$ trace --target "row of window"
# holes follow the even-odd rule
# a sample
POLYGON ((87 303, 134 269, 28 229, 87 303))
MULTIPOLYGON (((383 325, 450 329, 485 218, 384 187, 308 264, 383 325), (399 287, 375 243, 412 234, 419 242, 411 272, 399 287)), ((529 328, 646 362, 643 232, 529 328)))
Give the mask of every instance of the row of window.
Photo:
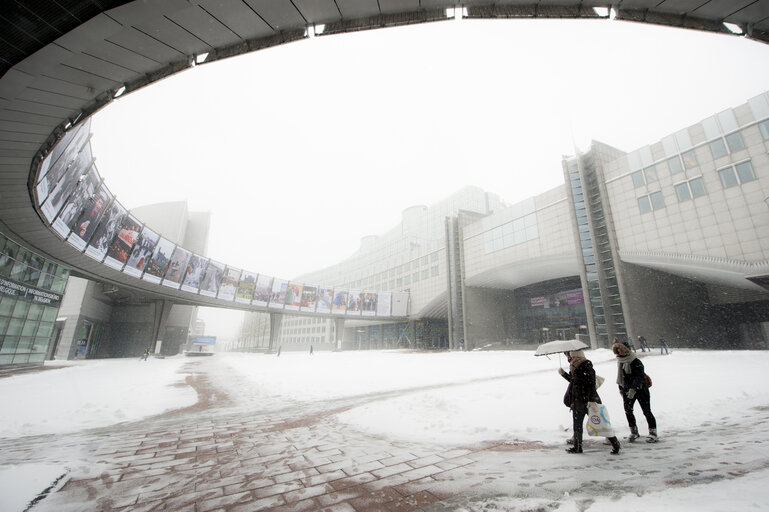
MULTIPOLYGON (((750 181, 757 180, 756 175, 750 160, 742 162, 717 170, 722 185, 724 189, 734 187, 750 181)), ((707 194, 704 182, 700 175, 687 181, 675 184, 674 187, 678 202, 684 202, 707 194)), ((637 198, 639 209, 641 214, 664 208, 665 207, 664 198, 661 191, 657 191, 637 198)))
POLYGON ((35 254, 13 242, 0 234, 0 276, 6 277, 22 283, 60 293, 64 291, 69 273, 68 269, 35 254))
POLYGON ((484 233, 484 249, 486 254, 500 250, 538 238, 538 230, 535 212, 527 215, 501 225, 494 228, 484 233))
MULTIPOLYGON (((437 250, 429 255, 418 258, 377 274, 372 275, 367 278, 354 281, 345 285, 352 289, 363 288, 376 289, 395 289, 395 276, 405 274, 401 279, 408 283, 411 279, 415 282, 420 281, 420 277, 419 267, 437 263, 439 258, 439 254, 437 250), (410 274, 411 270, 418 271, 410 274), (387 287, 388 283, 387 279, 389 279, 389 288, 387 287)), ((430 269, 433 276, 437 275, 437 264, 430 269)), ((429 277, 425 270, 422 271, 422 279, 429 277)))

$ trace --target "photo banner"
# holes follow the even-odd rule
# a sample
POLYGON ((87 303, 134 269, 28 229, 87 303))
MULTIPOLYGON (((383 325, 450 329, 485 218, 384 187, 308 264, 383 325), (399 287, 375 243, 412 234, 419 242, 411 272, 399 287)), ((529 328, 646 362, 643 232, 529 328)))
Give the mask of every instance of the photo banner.
POLYGON ((210 260, 205 273, 203 280, 201 284, 199 294, 210 297, 216 297, 220 283, 224 275, 225 264, 210 260))
POLYGON ((334 294, 332 288, 319 288, 317 301, 316 312, 321 313, 331 313, 331 310, 334 299, 334 294))
POLYGON ((250 304, 254 294, 256 281, 257 277, 256 273, 249 272, 244 270, 241 275, 235 296, 235 301, 241 303, 250 304))
POLYGON ((332 305, 332 314, 344 315, 347 309, 348 291, 345 289, 334 289, 334 297, 332 305))
POLYGON ((162 283, 165 286, 178 289, 179 288, 184 277, 188 262, 192 253, 178 245, 174 250, 170 259, 166 273, 162 283))
POLYGON ((107 212, 103 217, 93 236, 90 241, 89 245, 86 249, 86 254, 96 260, 100 262, 104 259, 110 244, 116 235, 123 220, 127 214, 127 210, 119 203, 115 200, 112 204, 107 212))
POLYGON ((317 296, 317 286, 312 286, 304 285, 302 289, 301 302, 300 310, 304 312, 313 312, 316 310, 317 296))
POLYGON ((103 183, 94 195, 90 200, 84 211, 76 221, 74 227, 67 240, 70 244, 82 252, 85 248, 91 237, 94 233, 102 217, 109 207, 112 200, 112 194, 103 183))
POLYGON ((140 278, 142 273, 152 256, 154 250, 159 240, 160 236, 152 230, 145 226, 142 230, 135 244, 123 270, 124 273, 140 278))
POLYGON ((233 300, 235 296, 240 278, 241 273, 241 269, 228 266, 226 269, 217 294, 217 298, 229 301, 233 300))
POLYGON ((285 302, 285 310, 298 311, 301 304, 301 296, 303 285, 296 283, 289 283, 287 288, 285 302))
POLYGON ((143 275, 142 279, 156 284, 160 284, 165 274, 169 264, 171 255, 175 246, 173 242, 161 237, 156 245, 152 255, 143 275))
POLYGON ((193 253, 189 261, 181 288, 184 291, 194 293, 198 293, 199 290, 208 265, 208 259, 202 256, 193 253))
POLYGON ((361 306, 362 316, 375 316, 377 309, 377 292, 363 292, 361 298, 362 302, 361 306))
POLYGON ((108 248, 107 254, 104 263, 114 269, 121 270, 125 264, 138 238, 142 228, 141 224, 136 218, 131 215, 126 215, 116 236, 108 248))
POLYGON ((409 296, 408 292, 392 292, 392 317, 404 317, 408 316, 408 302, 409 296))
POLYGON ((566 306, 579 305, 584 304, 584 297, 581 289, 573 289, 545 296, 531 297, 530 300, 530 307, 542 307, 546 309, 566 306))
POLYGON ((347 316, 361 316, 362 298, 362 292, 359 290, 350 290, 348 295, 347 306, 347 316))
POLYGON ((90 136, 88 128, 90 121, 87 126, 85 123, 72 132, 74 136, 68 139, 66 135, 55 147, 51 154, 51 158, 48 163, 44 160, 38 180, 36 188, 38 205, 42 205, 46 200, 49 194, 57 185, 76 158, 81 149, 90 136))
POLYGON ((389 292, 378 292, 377 312, 377 316, 383 317, 387 317, 391 316, 391 306, 392 294, 389 292))
POLYGON ((42 205, 41 210, 50 224, 79 183, 80 177, 88 170, 92 163, 92 158, 89 144, 77 156, 46 200, 42 205))
POLYGON ((99 185, 100 179, 95 168, 92 165, 60 212, 53 224, 53 228, 62 238, 66 239, 70 232, 74 229, 77 220, 87 205, 99 185))
POLYGON ((283 309, 285 305, 285 300, 288 286, 288 282, 287 280, 275 278, 273 281, 270 298, 269 307, 276 309, 283 309))
POLYGON ((269 304, 272 285, 273 277, 261 274, 257 278, 253 296, 252 305, 261 306, 266 306, 269 304))

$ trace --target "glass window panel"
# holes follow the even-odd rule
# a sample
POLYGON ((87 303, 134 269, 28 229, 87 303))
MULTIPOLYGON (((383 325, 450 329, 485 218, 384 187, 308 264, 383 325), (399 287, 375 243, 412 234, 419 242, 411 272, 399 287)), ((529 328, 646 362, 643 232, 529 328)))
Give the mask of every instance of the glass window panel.
POLYGON ((718 119, 722 129, 724 133, 735 131, 738 127, 737 121, 734 113, 732 109, 728 109, 723 111, 718 114, 718 119))
POLYGON ((10 317, 0 317, 0 337, 1 337, 5 334, 7 326, 10 321, 10 317))
POLYGON ((746 161, 735 165, 740 182, 743 183, 757 179, 750 161, 746 161))
POLYGON ((525 217, 524 218, 524 223, 527 229, 533 226, 536 226, 536 214, 530 214, 525 217))
POLYGON ((650 212, 651 210, 651 205, 648 196, 643 196, 638 198, 638 202, 639 208, 641 214, 650 212))
POLYGON ((726 136, 726 140, 728 145, 731 152, 735 152, 741 150, 745 148, 744 142, 740 132, 736 132, 730 134, 726 136))
POLYGON ((538 231, 537 226, 531 226, 527 228, 526 233, 527 240, 532 240, 538 237, 538 231))
POLYGON ((22 353, 18 353, 14 355, 13 360, 13 364, 19 364, 28 363, 29 361, 29 354, 28 352, 24 352, 22 353))
POLYGON ((676 174, 683 171, 683 166, 680 159, 678 155, 667 160, 668 167, 671 174, 676 174))
POLYGON ((503 245, 505 248, 510 246, 515 245, 515 237, 513 233, 510 234, 503 237, 503 245))
POLYGON ((682 158, 686 169, 697 167, 698 163, 694 150, 692 150, 682 154, 682 158))
POLYGON ((680 183, 675 185, 675 189, 677 197, 679 202, 687 201, 692 198, 689 188, 688 183, 684 182, 685 183, 680 183))
POLYGON ((18 336, 5 336, 5 337, 0 348, 0 353, 7 354, 13 354, 16 350, 18 344, 19 338, 18 336))
POLYGON ((723 139, 719 138, 710 143, 709 145, 711 153, 714 159, 720 158, 728 154, 725 143, 724 143, 723 139))
POLYGON ((9 323, 7 328, 6 335, 20 335, 24 322, 24 320, 19 318, 12 318, 9 323))
POLYGON ((502 226, 503 236, 505 236, 512 235, 513 231, 513 225, 510 221, 502 226))
POLYGON ((721 131, 719 126, 714 115, 708 118, 702 121, 702 125, 705 133, 706 139, 713 139, 721 135, 721 131))
POLYGON ((637 188, 645 185, 645 181, 644 179, 643 172, 641 171, 637 171, 631 174, 631 175, 634 187, 635 188, 637 188))
POLYGON ((685 151, 692 147, 691 139, 688 132, 687 128, 675 133, 676 141, 680 150, 685 151))
POLYGON ((706 191, 703 179, 700 177, 692 179, 689 183, 690 187, 693 197, 696 198, 701 196, 706 195, 706 191))
POLYGON ((738 182, 735 174, 733 168, 729 167, 718 171, 721 181, 723 188, 729 188, 738 185, 738 182))
POLYGON ((423 280, 428 278, 429 276, 429 269, 425 269, 421 271, 421 277, 423 280))
POLYGON ((769 140, 769 120, 760 122, 758 126, 764 140, 769 140))
POLYGON ((662 193, 658 191, 653 193, 649 195, 652 205, 655 210, 660 209, 665 207, 664 200, 662 193))
POLYGON ((40 305, 36 304, 31 304, 27 317, 28 320, 39 320, 42 315, 44 307, 40 305))
POLYGON ((513 221, 513 225, 514 231, 522 231, 525 229, 524 218, 520 218, 513 221))
POLYGON ((655 182, 659 179, 657 179, 657 174, 656 167, 652 166, 651 166, 644 169, 644 173, 646 180, 647 183, 655 182))
POLYGON ((43 273, 40 279, 37 284, 38 287, 46 289, 50 289, 53 283, 54 279, 54 275, 46 273, 43 273))
POLYGON ((674 136, 670 135, 662 139, 663 148, 666 156, 672 156, 678 153, 678 151, 675 140, 674 136))
POLYGON ((29 303, 21 301, 17 301, 15 306, 13 312, 12 316, 16 318, 25 318, 29 309, 30 305, 29 303))
POLYGON ((10 316, 13 309, 14 304, 15 304, 14 300, 6 297, 1 299, 0 300, 0 315, 10 316))
POLYGON ((26 264, 21 261, 17 259, 14 263, 12 268, 10 272, 10 278, 18 281, 22 281, 27 268, 26 264))
POLYGON ((53 331, 55 324, 52 322, 40 322, 36 336, 39 337, 49 338, 53 331))
POLYGON ((45 307, 41 320, 44 321, 55 321, 58 312, 58 308, 54 307, 45 307))
POLYGON ((29 320, 25 322, 22 331, 22 336, 33 336, 36 334, 38 326, 38 321, 29 321, 29 320))
POLYGON ((67 280, 66 278, 62 278, 56 277, 58 278, 55 278, 51 287, 51 291, 59 293, 63 293, 65 291, 67 280))

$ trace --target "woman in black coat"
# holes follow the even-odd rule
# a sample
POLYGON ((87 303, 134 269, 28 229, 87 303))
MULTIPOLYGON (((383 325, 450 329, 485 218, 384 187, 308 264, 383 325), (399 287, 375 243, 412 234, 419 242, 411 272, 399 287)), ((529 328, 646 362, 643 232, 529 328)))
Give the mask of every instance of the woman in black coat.
MULTIPOLYGON (((596 389, 596 377, 592 362, 586 359, 582 350, 566 352, 566 357, 570 364, 570 373, 559 368, 559 372, 569 383, 564 399, 565 405, 571 409, 573 420, 574 445, 565 451, 569 453, 583 453, 582 445, 583 425, 587 412, 588 402, 602 403, 596 389)), ((620 450, 620 444, 616 437, 609 437, 612 447, 611 454, 618 454, 620 450)))
POLYGON ((639 436, 636 420, 633 411, 637 399, 648 424, 649 432, 646 442, 656 442, 658 438, 656 420, 650 408, 650 392, 646 382, 645 372, 643 363, 631 352, 620 343, 611 347, 617 358, 618 368, 617 384, 622 397, 625 412, 631 432, 627 440, 633 443, 639 436))

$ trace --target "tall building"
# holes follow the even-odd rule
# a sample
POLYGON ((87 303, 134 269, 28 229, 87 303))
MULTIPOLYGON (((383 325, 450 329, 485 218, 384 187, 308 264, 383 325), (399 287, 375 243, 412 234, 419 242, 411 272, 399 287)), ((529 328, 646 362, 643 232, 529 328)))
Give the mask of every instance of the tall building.
MULTIPOLYGON (((398 346, 463 349, 529 345, 553 339, 583 336, 595 347, 607 347, 613 337, 636 340, 639 335, 653 343, 662 336, 673 346, 724 348, 765 347, 769 336, 769 97, 765 92, 736 107, 717 114, 628 153, 596 141, 583 153, 562 160, 565 184, 513 205, 506 205, 496 196, 470 186, 436 205, 407 208, 400 224, 380 237, 365 237, 358 252, 336 265, 295 279, 301 282, 319 282, 365 290, 402 290, 410 292, 409 323, 347 321, 344 333, 334 332, 334 323, 304 318, 285 318, 279 340, 285 348, 304 348, 313 343, 334 348, 386 348, 398 346)), ((244 323, 239 349, 259 349, 267 320, 256 317, 244 323)))

